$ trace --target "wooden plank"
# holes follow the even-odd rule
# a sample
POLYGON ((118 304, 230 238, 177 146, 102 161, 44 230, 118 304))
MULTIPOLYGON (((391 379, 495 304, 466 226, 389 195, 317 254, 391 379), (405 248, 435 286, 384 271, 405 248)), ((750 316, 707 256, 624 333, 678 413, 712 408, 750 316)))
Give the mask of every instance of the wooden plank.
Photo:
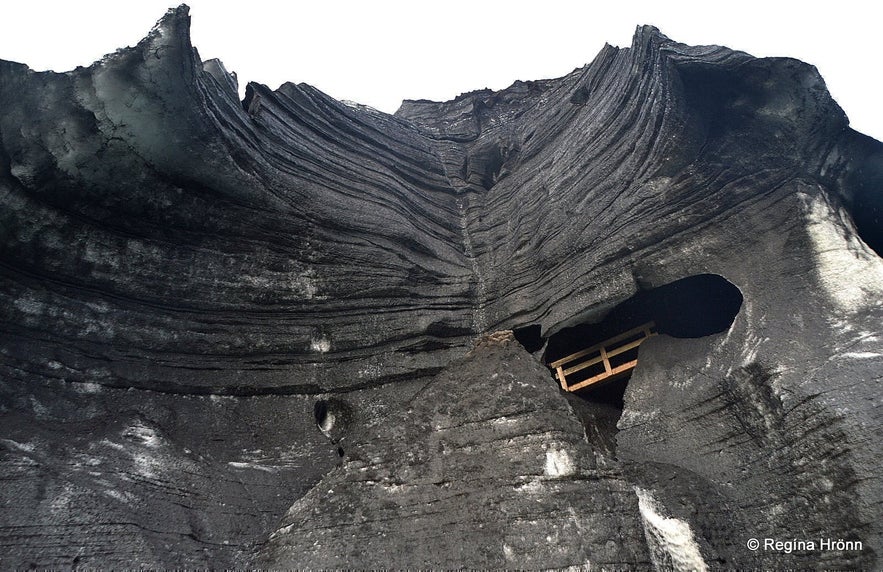
POLYGON ((607 353, 603 346, 600 350, 600 355, 603 361, 606 374, 610 374, 611 370, 611 367, 607 353))
POLYGON ((608 357, 614 357, 622 353, 624 353, 638 346, 649 338, 645 337, 630 343, 623 346, 618 347, 612 350, 607 352, 608 357))
POLYGON ((594 345, 586 349, 567 356, 548 364, 551 368, 556 368, 569 362, 593 353, 600 350, 602 348, 623 340, 642 332, 646 329, 648 330, 656 326, 654 322, 649 322, 628 331, 594 345))
POLYGON ((550 367, 555 367, 588 355, 597 351, 601 348, 623 340, 633 336, 643 331, 644 326, 641 326, 628 331, 598 343, 586 349, 567 356, 549 364, 550 367))
POLYGON ((592 377, 573 385, 567 387, 567 391, 573 392, 586 387, 627 372, 635 368, 637 364, 637 360, 633 360, 612 369, 610 373, 606 372, 592 377))
MULTIPOLYGON (((606 371, 610 371, 609 362, 609 358, 619 355, 639 346, 639 345, 648 338, 643 338, 622 346, 610 351, 606 351, 606 355, 608 359, 608 366, 604 366, 606 371)), ((602 362, 604 360, 602 355, 599 356, 575 366, 563 370, 564 375, 569 375, 587 368, 602 362)))
POLYGON ((628 372, 637 366, 637 358, 614 368, 610 362, 610 358, 619 355, 637 347, 647 339, 657 334, 651 330, 655 327, 655 322, 648 322, 579 352, 569 355, 548 365, 556 370, 559 382, 563 390, 572 392, 628 372), (567 375, 583 370, 599 363, 603 363, 606 372, 594 376, 568 387, 567 375), (564 370, 563 365, 596 352, 600 355, 564 370), (613 348, 609 352, 606 348, 640 334, 640 338, 613 348))
POLYGON ((569 375, 576 372, 587 368, 602 362, 602 358, 599 356, 585 362, 583 362, 577 365, 563 370, 564 375, 569 375))
POLYGON ((612 376, 634 369, 637 365, 638 361, 639 360, 635 359, 618 366, 611 371, 610 376, 612 376))
POLYGON ((565 373, 563 372, 561 366, 557 367, 557 373, 559 381, 561 386, 563 390, 568 390, 565 373))
POLYGON ((548 363, 549 367, 555 368, 562 365, 598 351, 598 346, 594 346, 587 349, 567 356, 549 364, 548 363))

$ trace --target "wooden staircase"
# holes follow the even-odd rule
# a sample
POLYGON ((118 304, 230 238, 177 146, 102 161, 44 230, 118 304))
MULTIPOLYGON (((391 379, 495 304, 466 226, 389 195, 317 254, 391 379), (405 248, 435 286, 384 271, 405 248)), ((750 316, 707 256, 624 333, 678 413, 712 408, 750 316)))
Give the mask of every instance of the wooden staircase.
POLYGON ((643 341, 656 334, 654 322, 649 322, 585 349, 555 361, 548 364, 556 373, 557 378, 563 390, 571 392, 625 375, 631 372, 637 366, 637 358, 622 362, 623 358, 615 359, 629 351, 637 348, 643 341), (587 378, 579 380, 573 380, 573 374, 591 368, 599 371, 602 366, 604 371, 592 374, 587 378))

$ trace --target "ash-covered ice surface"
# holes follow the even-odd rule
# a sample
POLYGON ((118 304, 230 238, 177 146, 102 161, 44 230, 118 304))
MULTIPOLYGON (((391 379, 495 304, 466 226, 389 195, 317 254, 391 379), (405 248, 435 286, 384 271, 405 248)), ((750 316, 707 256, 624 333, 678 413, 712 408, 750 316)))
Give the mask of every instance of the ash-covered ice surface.
POLYGON ((790 58, 758 58, 722 47, 679 45, 652 27, 639 27, 630 48, 605 47, 590 64, 564 77, 463 94, 450 102, 405 101, 395 116, 335 100, 308 85, 248 86, 241 102, 235 77, 217 60, 202 62, 190 42, 188 9, 171 9, 142 42, 68 73, 34 72, 23 64, 0 61, 0 528, 0 568, 450 568, 683 570, 880 567, 883 340, 883 145, 850 129, 814 67, 790 58), (596 390, 564 394, 544 363, 652 319, 660 333, 641 344, 632 376, 596 390), (765 540, 816 542, 813 549, 769 549, 765 540))

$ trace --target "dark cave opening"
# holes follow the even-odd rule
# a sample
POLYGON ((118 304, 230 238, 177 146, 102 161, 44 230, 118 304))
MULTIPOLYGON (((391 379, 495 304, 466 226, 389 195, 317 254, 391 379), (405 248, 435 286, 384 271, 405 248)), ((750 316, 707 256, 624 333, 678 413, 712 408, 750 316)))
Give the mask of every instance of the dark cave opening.
POLYGON ((318 400, 314 405, 314 415, 315 421, 317 426, 321 428, 325 423, 328 417, 328 402, 325 400, 318 400))
POLYGON ((545 341, 541 334, 541 326, 538 324, 513 329, 513 334, 516 340, 530 353, 536 352, 543 348, 545 341))
POLYGON ((624 407, 624 396, 628 381, 631 376, 624 376, 607 382, 575 391, 574 394, 588 401, 599 403, 614 407, 621 412, 624 407))
MULTIPOLYGON (((737 315, 743 300, 742 294, 736 286, 720 276, 711 274, 700 274, 678 280, 656 288, 639 292, 615 307, 599 322, 582 324, 562 330, 549 338, 544 357, 545 363, 550 363, 650 322, 655 323, 655 332, 677 338, 698 338, 722 332, 728 329, 737 315)), ((575 395, 592 402, 614 407, 621 412, 624 406, 624 395, 631 374, 629 373, 577 390, 575 395)), ((599 365, 568 376, 569 384, 578 383, 604 369, 599 365)), ((609 360, 613 366, 628 360, 638 359, 639 346, 609 360)))
POLYGON ((742 294, 736 286, 720 276, 711 274, 700 274, 678 280, 656 288, 639 292, 616 306, 600 322, 582 324, 562 330, 549 338, 545 358, 548 363, 648 322, 655 322, 658 333, 678 338, 697 338, 725 331, 732 323, 742 304, 742 294))
POLYGON ((854 207, 852 211, 852 216, 857 232, 864 242, 879 256, 883 257, 883 221, 883 200, 867 195, 862 195, 856 198, 854 207))
POLYGON ((869 137, 856 133, 855 138, 858 154, 863 157, 847 178, 846 205, 861 239, 880 256, 883 256, 883 206, 883 195, 880 191, 883 186, 883 153, 880 149, 880 143, 869 137))

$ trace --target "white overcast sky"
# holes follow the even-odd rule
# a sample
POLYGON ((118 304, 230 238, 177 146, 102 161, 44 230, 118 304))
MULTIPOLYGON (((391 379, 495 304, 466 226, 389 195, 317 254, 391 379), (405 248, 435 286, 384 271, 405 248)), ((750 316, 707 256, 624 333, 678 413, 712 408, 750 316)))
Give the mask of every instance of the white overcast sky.
MULTIPOLYGON (((737 0, 729 2, 649 1, 636 0, 503 2, 485 0, 403 1, 348 1, 190 0, 193 42, 203 59, 221 58, 228 70, 237 72, 242 88, 249 80, 275 87, 286 81, 309 83, 337 98, 359 102, 392 113, 404 98, 447 100, 463 92, 487 87, 499 90, 518 80, 558 77, 592 60, 605 42, 621 47, 628 46, 637 24, 653 24, 674 40, 690 44, 721 44, 759 56, 791 56, 813 64, 820 70, 832 94, 848 115, 854 128, 883 141, 883 130, 880 26, 883 6, 879 0, 842 0, 838 2, 737 0)), ((63 71, 88 64, 117 48, 137 43, 176 0, 82 0, 78 1, 2 0, 0 7, 0 58, 28 63, 33 69, 63 71)))

